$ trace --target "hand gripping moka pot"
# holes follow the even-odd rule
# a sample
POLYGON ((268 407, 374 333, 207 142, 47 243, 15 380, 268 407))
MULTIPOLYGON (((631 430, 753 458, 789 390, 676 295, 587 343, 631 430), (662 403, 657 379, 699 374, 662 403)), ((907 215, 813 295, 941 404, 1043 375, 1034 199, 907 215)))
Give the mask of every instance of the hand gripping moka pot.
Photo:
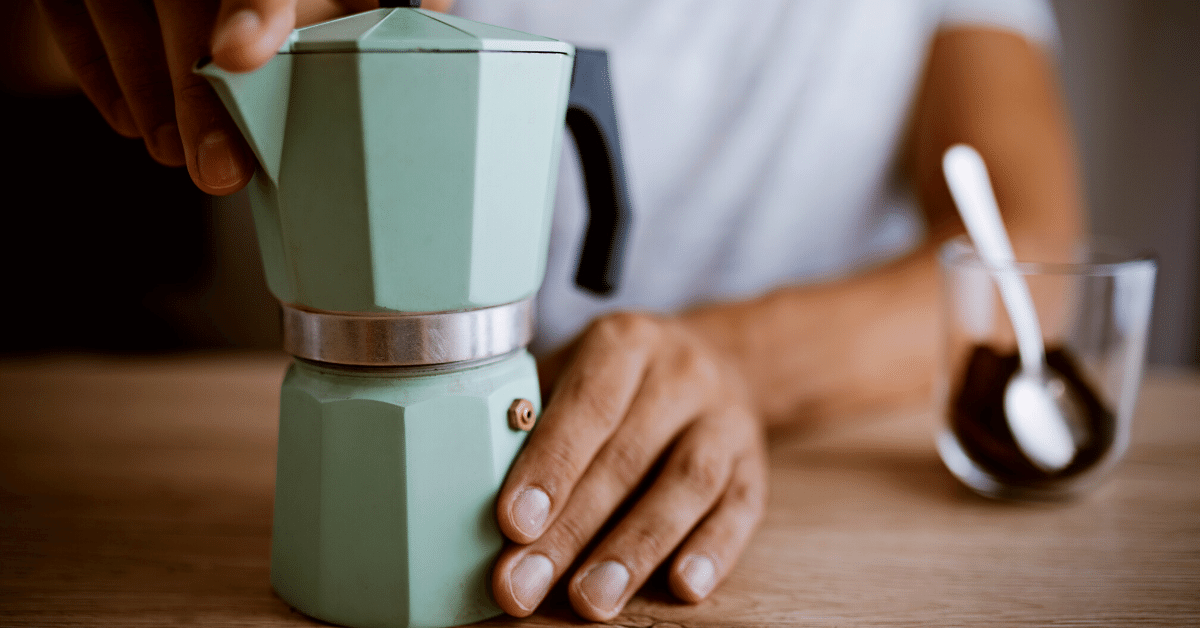
POLYGON ((296 357, 282 384, 271 571, 271 583, 282 598, 307 615, 349 626, 450 626, 499 614, 490 596, 490 568, 503 542, 494 518, 495 496, 541 405, 535 363, 525 349, 533 334, 532 300, 544 275, 563 123, 567 119, 584 163, 590 217, 576 283, 601 295, 613 289, 629 213, 604 54, 539 37, 405 6, 383 8, 296 30, 269 64, 249 74, 229 74, 202 60, 195 70, 209 79, 259 160, 249 192, 269 287, 284 307, 284 347, 296 357))

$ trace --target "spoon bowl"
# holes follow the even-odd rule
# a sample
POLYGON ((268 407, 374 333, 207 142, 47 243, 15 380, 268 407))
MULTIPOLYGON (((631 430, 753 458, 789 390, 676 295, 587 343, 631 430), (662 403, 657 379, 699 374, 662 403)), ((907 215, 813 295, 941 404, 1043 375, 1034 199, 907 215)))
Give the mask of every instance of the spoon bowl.
POLYGON ((1004 396, 1004 411, 1015 441, 1027 459, 1044 472, 1055 473, 1067 468, 1078 452, 1084 449, 1089 438, 1077 399, 1064 379, 1048 367, 1039 377, 1020 369, 1007 383, 1004 396))

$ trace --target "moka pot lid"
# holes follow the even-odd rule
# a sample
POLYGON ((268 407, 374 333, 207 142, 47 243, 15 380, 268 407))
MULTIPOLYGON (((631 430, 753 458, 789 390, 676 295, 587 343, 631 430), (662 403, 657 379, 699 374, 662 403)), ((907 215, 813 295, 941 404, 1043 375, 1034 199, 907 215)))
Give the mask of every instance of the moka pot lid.
POLYGON ((573 54, 573 47, 565 42, 417 8, 379 8, 294 30, 279 53, 334 53, 343 52, 360 53, 395 52, 515 52, 573 54))

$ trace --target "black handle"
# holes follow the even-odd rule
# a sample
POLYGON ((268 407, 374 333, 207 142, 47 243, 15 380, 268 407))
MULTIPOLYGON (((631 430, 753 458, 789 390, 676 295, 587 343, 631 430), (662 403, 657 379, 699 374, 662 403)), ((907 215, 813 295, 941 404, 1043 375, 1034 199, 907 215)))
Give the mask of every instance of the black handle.
POLYGON ((589 216, 575 281, 578 286, 600 295, 607 295, 616 289, 621 273, 632 211, 627 188, 611 86, 607 53, 602 50, 577 49, 568 104, 566 122, 575 140, 582 164, 589 210, 589 216))
POLYGON ((380 0, 379 4, 379 8, 420 8, 421 0, 380 0))

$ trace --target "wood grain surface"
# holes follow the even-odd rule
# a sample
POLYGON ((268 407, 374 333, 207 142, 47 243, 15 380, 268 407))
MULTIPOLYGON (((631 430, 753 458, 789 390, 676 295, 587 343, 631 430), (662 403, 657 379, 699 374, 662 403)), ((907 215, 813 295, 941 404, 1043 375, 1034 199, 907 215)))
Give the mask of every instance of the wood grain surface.
MULTIPOLYGON (((1151 372, 1144 386, 1130 449, 1123 464, 1099 490, 1077 501, 1047 506, 984 501, 958 486, 940 464, 932 446, 930 412, 903 412, 776 438, 772 445, 772 491, 768 518, 734 573, 709 600, 693 607, 672 601, 661 581, 652 581, 614 623, 621 626, 1200 625, 1200 373, 1151 372)), ((54 357, 0 362, 0 626, 274 626, 319 624, 291 610, 270 590, 268 565, 278 387, 288 358, 275 354, 217 354, 150 358, 54 357)), ((493 619, 486 626, 579 625, 558 592, 543 611, 527 620, 493 619)))

